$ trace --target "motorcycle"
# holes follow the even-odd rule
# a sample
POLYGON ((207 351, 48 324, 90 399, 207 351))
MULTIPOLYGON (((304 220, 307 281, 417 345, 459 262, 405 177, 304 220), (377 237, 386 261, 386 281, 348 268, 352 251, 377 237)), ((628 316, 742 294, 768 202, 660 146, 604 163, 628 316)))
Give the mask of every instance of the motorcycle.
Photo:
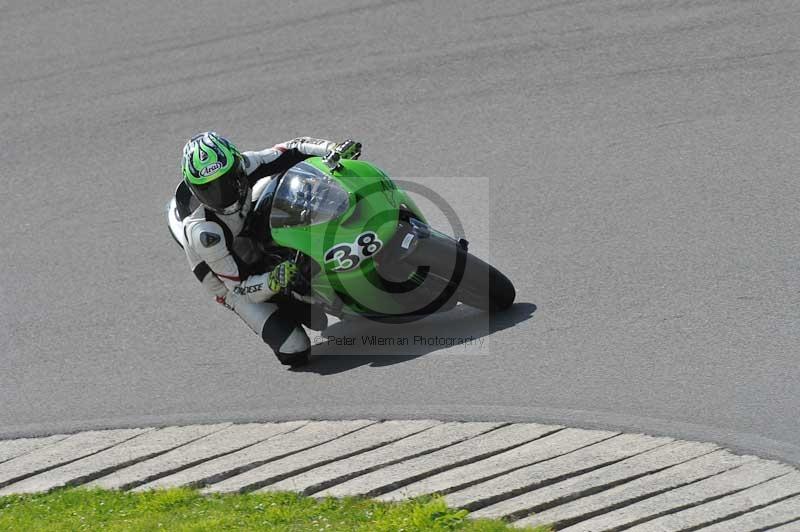
MULTIPOLYGON (((338 152, 332 152, 326 157, 310 157, 253 189, 254 206, 245 230, 271 264, 263 264, 261 272, 287 258, 297 264, 303 280, 284 295, 341 319, 360 317, 384 321, 408 321, 453 308, 458 302, 492 313, 503 311, 513 304, 516 290, 510 280, 498 270, 470 253, 466 239, 456 239, 432 228, 411 197, 378 167, 366 161, 341 158, 338 152)), ((199 204, 182 181, 167 207, 168 224, 173 237, 181 246, 185 245, 182 222, 199 204)))

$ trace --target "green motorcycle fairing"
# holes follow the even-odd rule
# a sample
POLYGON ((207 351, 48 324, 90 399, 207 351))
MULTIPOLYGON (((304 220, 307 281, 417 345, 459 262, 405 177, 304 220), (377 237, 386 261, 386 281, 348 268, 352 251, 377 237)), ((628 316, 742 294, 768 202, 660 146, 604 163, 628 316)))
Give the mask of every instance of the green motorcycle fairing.
POLYGON ((332 171, 320 157, 312 157, 288 170, 282 177, 272 200, 270 219, 271 239, 280 246, 299 251, 316 262, 320 269, 311 281, 312 292, 332 308, 342 304, 341 311, 346 314, 398 314, 404 311, 390 294, 386 293, 378 279, 374 259, 391 240, 397 231, 401 209, 409 212, 420 221, 425 222, 423 215, 412 199, 379 168, 365 161, 341 160, 337 169, 332 171))

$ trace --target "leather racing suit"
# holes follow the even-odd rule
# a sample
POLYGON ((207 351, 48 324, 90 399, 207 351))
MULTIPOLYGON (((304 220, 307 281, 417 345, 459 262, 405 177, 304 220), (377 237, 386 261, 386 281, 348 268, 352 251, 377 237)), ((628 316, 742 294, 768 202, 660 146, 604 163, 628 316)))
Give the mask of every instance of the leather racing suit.
POLYGON ((337 145, 331 141, 301 137, 258 151, 242 151, 243 164, 251 190, 240 212, 229 215, 216 213, 201 205, 182 222, 186 244, 185 250, 191 268, 196 277, 218 302, 231 309, 270 346, 282 363, 292 365, 306 361, 310 350, 310 341, 302 326, 292 314, 269 300, 276 294, 270 290, 268 280, 269 272, 251 273, 247 265, 253 263, 255 250, 248 239, 239 237, 246 225, 255 200, 268 182, 270 177, 288 170, 292 166, 310 156, 324 156, 337 145))

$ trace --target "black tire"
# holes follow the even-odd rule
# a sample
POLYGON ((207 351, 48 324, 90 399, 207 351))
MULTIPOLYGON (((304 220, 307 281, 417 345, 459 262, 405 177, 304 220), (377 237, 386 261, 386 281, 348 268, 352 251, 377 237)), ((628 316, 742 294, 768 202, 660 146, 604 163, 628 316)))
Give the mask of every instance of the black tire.
POLYGON ((509 308, 515 300, 515 288, 509 279, 497 269, 471 254, 458 242, 444 234, 431 231, 430 235, 421 240, 416 251, 409 261, 415 264, 429 267, 429 276, 439 279, 443 286, 447 287, 443 293, 444 298, 448 299, 452 297, 465 304, 489 312, 498 312, 509 308))
POLYGON ((508 309, 514 302, 516 293, 512 282, 502 273, 491 265, 472 255, 467 252, 464 273, 455 294, 459 301, 467 305, 489 312, 498 312, 508 309))

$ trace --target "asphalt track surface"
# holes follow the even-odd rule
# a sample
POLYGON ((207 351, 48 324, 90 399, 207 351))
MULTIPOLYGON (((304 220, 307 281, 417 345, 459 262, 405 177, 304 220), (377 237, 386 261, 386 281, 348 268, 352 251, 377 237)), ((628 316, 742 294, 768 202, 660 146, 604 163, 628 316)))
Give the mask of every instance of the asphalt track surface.
MULTIPOLYGON (((800 464, 800 297, 800 223, 797 216, 800 88, 800 8, 795 1, 528 1, 504 2, 335 1, 322 3, 66 1, 0 2, 0 161, 4 220, 0 228, 0 437, 149 424, 346 417, 535 421, 632 430, 715 442, 800 464), (209 127, 225 133, 244 148, 259 148, 300 134, 363 140, 367 157, 394 175, 437 187, 461 217, 476 253, 489 259, 516 282, 519 306, 489 326, 485 316, 463 309, 416 326, 423 336, 479 336, 486 342, 476 349, 415 346, 394 357, 366 346, 316 348, 318 359, 307 371, 287 372, 247 328, 203 293, 165 229, 163 207, 177 181, 179 151, 190 134, 209 127)), ((371 326, 337 325, 334 334, 356 337, 371 326)))

